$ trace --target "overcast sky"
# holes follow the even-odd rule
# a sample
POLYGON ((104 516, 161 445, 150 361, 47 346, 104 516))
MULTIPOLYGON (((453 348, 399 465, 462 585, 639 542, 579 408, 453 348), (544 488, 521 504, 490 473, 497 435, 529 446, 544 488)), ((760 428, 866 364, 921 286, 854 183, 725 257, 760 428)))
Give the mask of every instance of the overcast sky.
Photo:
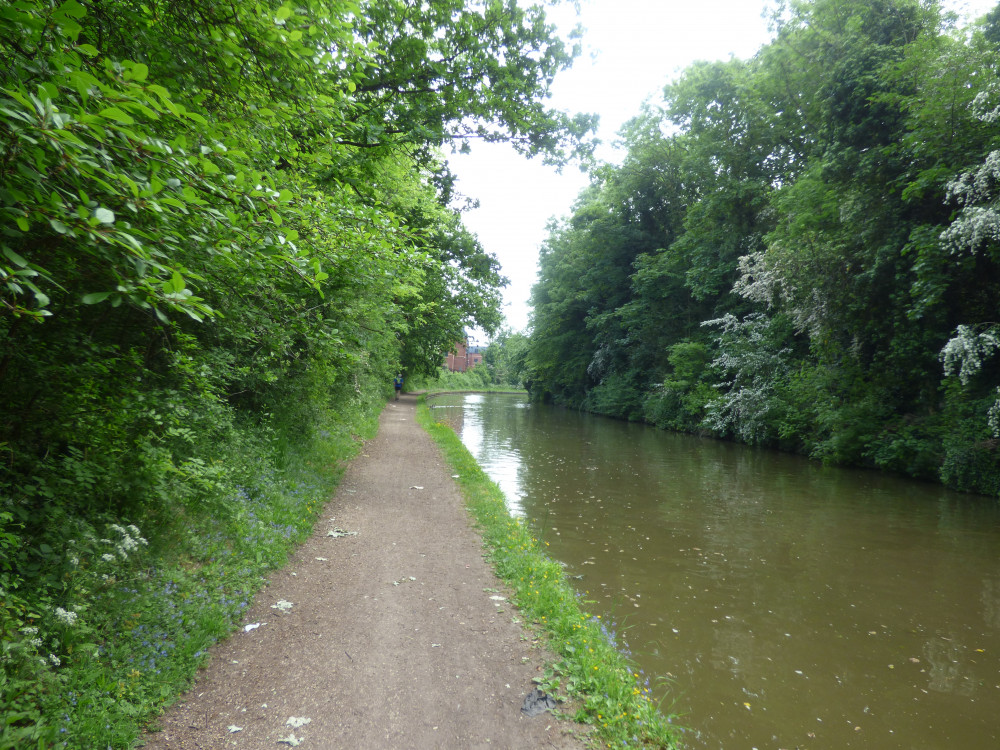
MULTIPOLYGON (((549 14, 567 32, 578 20, 585 28, 584 51, 571 70, 562 73, 555 81, 552 106, 574 112, 597 112, 601 117, 599 137, 607 145, 598 152, 601 159, 617 162, 620 157, 610 146, 622 124, 637 115, 645 99, 659 102, 662 88, 693 61, 751 57, 770 38, 764 11, 773 4, 764 0, 582 0, 579 20, 568 8, 557 8, 549 14)), ((559 174, 537 161, 525 160, 505 145, 476 143, 472 154, 448 156, 462 194, 480 201, 480 208, 464 213, 466 225, 477 234, 485 249, 498 257, 511 284, 505 291, 504 311, 511 328, 523 331, 528 325, 530 290, 536 279, 538 251, 545 237, 548 219, 568 215, 573 202, 588 180, 572 165, 559 174)), ((978 16, 992 8, 997 0, 946 0, 945 5, 978 16)))

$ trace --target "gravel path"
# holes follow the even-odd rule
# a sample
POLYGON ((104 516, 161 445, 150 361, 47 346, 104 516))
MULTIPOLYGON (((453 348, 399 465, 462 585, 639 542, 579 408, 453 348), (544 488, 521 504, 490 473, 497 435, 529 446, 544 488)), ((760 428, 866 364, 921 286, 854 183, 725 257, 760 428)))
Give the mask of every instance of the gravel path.
POLYGON ((432 439, 414 422, 416 398, 408 395, 384 409, 378 433, 352 463, 312 535, 259 595, 245 622, 261 626, 236 633, 213 650, 213 659, 190 692, 161 718, 162 731, 148 734, 146 747, 167 749, 262 748, 441 748, 553 748, 575 750, 585 747, 574 725, 545 713, 529 719, 519 711, 544 656, 507 602, 490 598, 506 594, 482 557, 481 539, 472 527, 458 489, 432 439), (335 527, 357 535, 328 536, 335 527), (271 607, 279 602, 292 603, 286 611, 271 607))

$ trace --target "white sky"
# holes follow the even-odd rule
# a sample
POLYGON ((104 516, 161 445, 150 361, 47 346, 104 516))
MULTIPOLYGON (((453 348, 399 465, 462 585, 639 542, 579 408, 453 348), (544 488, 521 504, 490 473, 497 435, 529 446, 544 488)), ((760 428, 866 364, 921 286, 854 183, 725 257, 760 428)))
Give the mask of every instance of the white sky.
MULTIPOLYGON (((584 52, 571 69, 556 78, 551 105, 572 112, 595 112, 602 116, 598 135, 604 144, 597 155, 608 162, 621 159, 610 146, 622 124, 638 114, 643 100, 659 101, 663 86, 694 61, 750 57, 770 39, 763 13, 770 4, 764 0, 581 0, 584 52)), ((525 330, 528 324, 528 299, 537 274, 537 259, 549 218, 567 216, 576 197, 588 179, 572 164, 561 175, 538 160, 525 160, 506 145, 475 143, 470 155, 449 155, 449 162, 459 179, 457 187, 463 195, 480 200, 480 208, 463 213, 466 226, 477 235, 487 251, 497 255, 510 282, 504 293, 504 312, 512 329, 525 330)), ((944 6, 978 16, 993 8, 997 0, 945 0, 944 6)), ((557 8, 548 14, 567 32, 577 21, 570 8, 557 8)), ((479 344, 483 334, 472 332, 479 344)))

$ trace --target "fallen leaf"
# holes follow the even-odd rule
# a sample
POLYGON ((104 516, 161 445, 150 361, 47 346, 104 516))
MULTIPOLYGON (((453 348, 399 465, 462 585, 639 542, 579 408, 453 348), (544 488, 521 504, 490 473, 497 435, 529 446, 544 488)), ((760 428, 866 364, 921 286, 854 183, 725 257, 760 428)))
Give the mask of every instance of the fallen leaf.
POLYGON ((292 603, 285 600, 280 600, 271 606, 271 608, 277 609, 283 612, 290 610, 294 606, 292 603))
POLYGON ((243 730, 243 728, 235 725, 230 725, 227 730, 231 733, 235 733, 243 730))
POLYGON ((337 538, 341 537, 354 536, 358 535, 358 531, 347 531, 342 529, 338 527, 335 527, 327 533, 327 537, 333 537, 337 538))

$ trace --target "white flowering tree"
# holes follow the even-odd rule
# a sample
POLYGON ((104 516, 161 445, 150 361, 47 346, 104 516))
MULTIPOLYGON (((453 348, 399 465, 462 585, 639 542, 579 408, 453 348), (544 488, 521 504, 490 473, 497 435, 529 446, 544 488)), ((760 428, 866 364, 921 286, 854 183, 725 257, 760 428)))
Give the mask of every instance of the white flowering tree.
MULTIPOLYGON (((941 235, 942 242, 953 256, 985 255, 996 261, 1000 256, 1000 150, 992 150, 975 170, 962 173, 947 184, 947 199, 958 203, 961 208, 956 218, 941 235)), ((942 349, 940 356, 946 376, 957 375, 964 386, 983 369, 983 364, 1000 346, 1000 325, 995 321, 982 321, 974 324, 958 324, 953 336, 942 349)), ((993 85, 978 95, 972 105, 976 116, 982 121, 992 124, 1000 121, 1000 87, 993 85)), ((987 413, 989 426, 994 437, 1000 437, 1000 385, 995 388, 996 398, 987 413)))
POLYGON ((718 319, 702 322, 703 326, 720 328, 717 338, 718 354, 711 365, 725 377, 719 386, 727 391, 708 405, 703 423, 718 434, 734 434, 749 444, 764 442, 772 436, 776 412, 780 407, 776 398, 776 385, 788 372, 787 356, 790 350, 776 346, 772 328, 772 320, 763 314, 755 313, 740 319, 729 313, 718 319))

